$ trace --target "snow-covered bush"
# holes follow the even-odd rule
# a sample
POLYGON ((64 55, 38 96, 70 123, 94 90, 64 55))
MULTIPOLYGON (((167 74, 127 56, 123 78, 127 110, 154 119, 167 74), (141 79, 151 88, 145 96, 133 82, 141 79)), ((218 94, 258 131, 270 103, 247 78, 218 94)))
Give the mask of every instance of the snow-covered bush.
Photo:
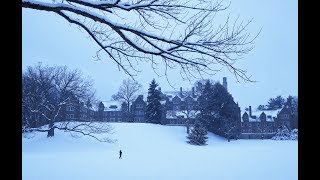
POLYGON ((298 129, 293 129, 291 132, 291 140, 298 140, 298 129))
POLYGON ((298 129, 294 129, 291 131, 285 126, 283 126, 279 128, 277 132, 272 138, 272 140, 298 140, 298 129))

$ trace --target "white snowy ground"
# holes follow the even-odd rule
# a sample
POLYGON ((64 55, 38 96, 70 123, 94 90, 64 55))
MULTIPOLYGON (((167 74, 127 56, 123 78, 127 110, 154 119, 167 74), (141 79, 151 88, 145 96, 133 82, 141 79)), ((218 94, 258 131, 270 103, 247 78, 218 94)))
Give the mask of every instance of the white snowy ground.
POLYGON ((185 128, 138 123, 131 124, 123 123, 113 123, 115 133, 111 136, 117 137, 117 142, 113 144, 101 143, 89 137, 74 138, 69 135, 71 134, 56 130, 54 138, 46 138, 46 133, 38 133, 31 139, 23 138, 22 155, 22 176, 23 180, 298 180, 298 141, 252 140, 239 140, 228 142, 224 139, 210 133, 207 146, 193 146, 186 143, 186 135, 185 128), (118 159, 118 152, 120 148, 123 152, 123 159, 118 159))

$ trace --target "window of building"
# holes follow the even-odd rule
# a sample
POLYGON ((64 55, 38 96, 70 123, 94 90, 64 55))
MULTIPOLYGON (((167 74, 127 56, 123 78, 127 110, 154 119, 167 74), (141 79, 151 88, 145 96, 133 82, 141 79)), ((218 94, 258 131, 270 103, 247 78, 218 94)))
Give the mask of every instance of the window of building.
POLYGON ((194 108, 193 107, 192 105, 188 105, 188 109, 190 110, 194 108))
POLYGON ((284 119, 288 119, 289 118, 288 114, 283 114, 282 117, 284 119))
POLYGON ((68 111, 74 111, 75 107, 74 109, 74 106, 67 106, 66 109, 68 111))
POLYGON ((103 118, 103 121, 108 121, 108 119, 107 118, 103 118))
POLYGON ((69 119, 74 119, 74 114, 66 114, 66 118, 69 119))
POLYGON ((260 123, 257 123, 257 127, 260 127, 260 123))
POLYGON ((110 118, 110 122, 115 122, 115 118, 110 118))
POLYGON ((244 123, 241 123, 241 127, 244 127, 245 126, 244 123))
POLYGON ((138 104, 137 103, 136 108, 143 108, 143 105, 142 104, 138 104))
POLYGON ((135 111, 135 115, 144 115, 144 111, 135 111))
POLYGON ((122 118, 118 118, 118 122, 121 122, 122 120, 122 118))
POLYGON ((84 114, 80 114, 80 119, 86 119, 88 117, 84 114))
POLYGON ((179 105, 174 105, 173 108, 173 110, 179 110, 180 109, 179 105))
MULTIPOLYGON (((40 115, 38 114, 34 114, 34 118, 37 119, 41 118, 40 117, 40 115)), ((32 115, 31 116, 32 118, 32 115)))
POLYGON ((82 112, 86 113, 87 111, 88 110, 84 107, 81 107, 80 110, 80 112, 82 112))
POLYGON ((135 117, 134 120, 135 118, 135 122, 143 122, 144 118, 142 117, 135 117))
POLYGON ((110 111, 110 116, 115 116, 115 112, 114 111, 110 111))
POLYGON ((175 99, 174 98, 172 102, 174 103, 172 104, 179 104, 181 102, 179 100, 175 99))

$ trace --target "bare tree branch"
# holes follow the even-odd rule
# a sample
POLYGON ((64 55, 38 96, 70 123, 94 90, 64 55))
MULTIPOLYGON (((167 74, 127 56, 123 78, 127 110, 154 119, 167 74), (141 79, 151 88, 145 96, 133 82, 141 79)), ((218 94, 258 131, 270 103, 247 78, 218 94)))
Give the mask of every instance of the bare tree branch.
POLYGON ((133 101, 136 100, 138 91, 141 91, 142 85, 137 82, 130 79, 125 79, 127 80, 123 80, 123 82, 118 91, 116 94, 112 95, 112 99, 115 100, 123 101, 126 103, 127 107, 127 112, 130 112, 130 106, 133 101))
POLYGON ((93 82, 82 77, 82 73, 78 70, 70 70, 65 66, 59 66, 49 67, 39 64, 36 66, 27 68, 26 72, 23 73, 22 80, 22 119, 23 121, 22 126, 23 132, 31 132, 36 131, 48 133, 48 137, 54 136, 54 129, 58 129, 73 132, 80 133, 87 136, 90 136, 102 142, 113 142, 109 139, 100 139, 97 135, 102 133, 106 134, 110 134, 112 129, 109 125, 105 125, 91 122, 87 119, 80 122, 73 122, 71 123, 61 116, 61 112, 62 108, 66 108, 66 105, 80 106, 80 111, 82 107, 80 102, 90 101, 94 99, 94 95, 92 90, 93 82))
POLYGON ((78 26, 87 32, 92 39, 98 44, 101 49, 97 51, 96 59, 101 59, 100 53, 105 52, 116 65, 132 78, 139 72, 133 62, 147 61, 153 65, 162 62, 165 67, 165 76, 168 69, 179 67, 181 74, 184 79, 188 79, 200 77, 204 74, 213 75, 220 71, 222 67, 226 67, 238 80, 239 78, 246 81, 252 81, 244 69, 236 67, 236 61, 252 50, 254 41, 259 33, 253 37, 247 32, 250 21, 246 23, 240 22, 237 17, 232 24, 228 16, 225 24, 216 27, 213 20, 217 13, 227 9, 230 5, 222 5, 223 0, 211 1, 199 0, 191 2, 178 0, 134 0, 130 1, 120 0, 107 0, 103 1, 83 0, 68 0, 57 2, 48 3, 40 1, 30 0, 22 0, 22 7, 32 9, 53 12, 61 16, 69 22, 78 26))

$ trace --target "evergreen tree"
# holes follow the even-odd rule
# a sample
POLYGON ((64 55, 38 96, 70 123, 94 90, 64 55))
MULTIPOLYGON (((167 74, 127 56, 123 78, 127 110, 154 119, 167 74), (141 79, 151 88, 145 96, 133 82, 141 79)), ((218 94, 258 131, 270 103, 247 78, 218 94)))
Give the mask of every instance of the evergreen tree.
POLYGON ((195 145, 207 145, 206 142, 208 138, 206 135, 207 135, 207 131, 205 127, 204 127, 200 121, 196 121, 193 128, 192 128, 190 133, 189 133, 187 137, 188 141, 186 141, 190 144, 195 145))
POLYGON ((227 91, 220 83, 215 83, 213 86, 213 96, 212 96, 214 100, 213 107, 214 112, 213 121, 212 132, 213 132, 226 137, 229 138, 236 135, 238 129, 239 121, 238 123, 239 117, 238 116, 239 110, 237 105, 234 101, 233 98, 227 91))
POLYGON ((147 103, 146 110, 146 114, 147 122, 157 124, 161 124, 162 109, 160 101, 161 99, 160 95, 160 91, 157 89, 156 88, 158 85, 154 79, 151 81, 148 91, 147 103))
POLYGON ((225 135, 226 132, 230 133, 229 132, 232 125, 232 121, 235 120, 235 115, 236 109, 235 104, 232 97, 227 91, 220 83, 216 83, 213 87, 213 97, 215 101, 214 108, 215 113, 216 111, 216 115, 214 117, 213 132, 214 132, 221 135, 225 135))
POLYGON ((285 107, 286 105, 289 109, 290 107, 291 113, 291 118, 290 120, 291 128, 298 128, 298 99, 295 95, 294 97, 290 95, 289 95, 285 103, 285 107))
POLYGON ((275 97, 277 98, 271 98, 269 99, 268 104, 267 106, 269 110, 274 110, 282 108, 285 103, 285 99, 280 96, 275 97))
POLYGON ((285 105, 291 108, 292 108, 293 104, 293 97, 290 95, 289 95, 285 103, 285 105))
POLYGON ((198 100, 199 100, 199 105, 200 109, 199 118, 204 126, 210 131, 213 123, 213 118, 214 106, 213 89, 211 82, 208 80, 207 80, 201 93, 201 95, 198 100))
POLYGON ((233 100, 233 98, 227 91, 220 83, 216 83, 213 85, 208 81, 207 81, 202 92, 201 96, 199 97, 199 101, 200 113, 198 117, 202 123, 206 128, 209 131, 228 138, 235 137, 237 136, 238 130, 239 110, 237 104, 233 100))
MULTIPOLYGON (((266 105, 259 105, 257 109, 261 111, 266 110, 268 109, 264 106, 266 105)), ((248 111, 247 109, 246 111, 248 111)))

